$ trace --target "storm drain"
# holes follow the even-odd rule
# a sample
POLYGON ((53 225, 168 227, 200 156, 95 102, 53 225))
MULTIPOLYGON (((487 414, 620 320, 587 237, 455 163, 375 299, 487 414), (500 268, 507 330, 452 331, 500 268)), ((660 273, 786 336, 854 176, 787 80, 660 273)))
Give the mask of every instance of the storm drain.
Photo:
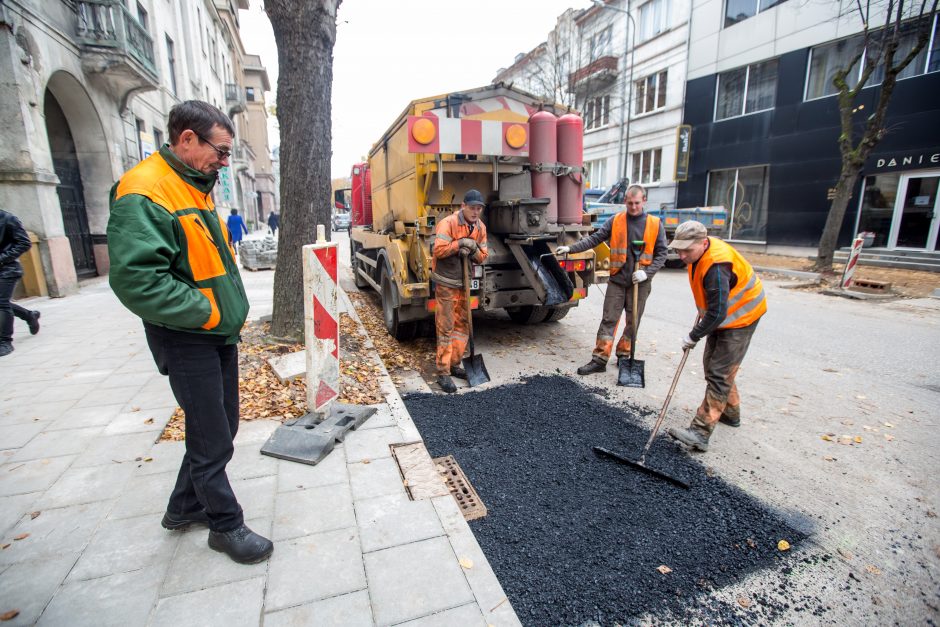
POLYGON ((458 505, 466 521, 478 519, 487 515, 487 509, 472 486, 464 473, 452 455, 434 458, 433 461, 458 505))

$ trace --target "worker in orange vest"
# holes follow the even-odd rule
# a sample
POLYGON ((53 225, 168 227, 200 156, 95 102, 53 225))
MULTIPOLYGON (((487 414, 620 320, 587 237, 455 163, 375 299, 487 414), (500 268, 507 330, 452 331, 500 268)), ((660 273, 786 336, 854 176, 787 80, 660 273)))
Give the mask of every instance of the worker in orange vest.
POLYGON ((650 293, 652 277, 666 264, 667 248, 664 228, 659 218, 645 213, 646 191, 641 185, 630 185, 625 196, 626 210, 617 214, 603 224, 601 228, 570 246, 558 246, 555 251, 559 255, 582 252, 593 248, 603 242, 610 242, 610 277, 591 361, 577 369, 578 375, 586 375, 605 371, 611 352, 621 313, 627 311, 623 333, 616 347, 616 355, 620 358, 629 356, 631 351, 633 294, 632 285, 638 283, 637 308, 637 326, 642 317, 647 299, 650 293), (634 271, 636 260, 630 242, 643 241, 639 258, 640 270, 634 271))
POLYGON ((463 261, 466 256, 474 263, 481 265, 488 255, 486 228, 480 218, 486 204, 480 191, 470 189, 465 195, 459 211, 447 216, 437 224, 433 248, 431 277, 435 284, 435 321, 437 336, 436 366, 439 386, 446 393, 456 393, 456 387, 451 376, 466 379, 466 372, 459 366, 468 341, 469 325, 463 270, 463 261))
POLYGON ((692 350, 700 339, 707 337, 703 361, 707 386, 705 396, 688 428, 668 430, 671 436, 693 449, 707 452, 709 439, 718 422, 734 427, 740 426, 740 399, 735 379, 759 320, 767 309, 762 283, 752 267, 733 247, 717 238, 707 236, 706 226, 696 221, 688 221, 680 224, 670 245, 687 265, 689 280, 699 314, 698 322, 682 341, 683 350, 692 350))

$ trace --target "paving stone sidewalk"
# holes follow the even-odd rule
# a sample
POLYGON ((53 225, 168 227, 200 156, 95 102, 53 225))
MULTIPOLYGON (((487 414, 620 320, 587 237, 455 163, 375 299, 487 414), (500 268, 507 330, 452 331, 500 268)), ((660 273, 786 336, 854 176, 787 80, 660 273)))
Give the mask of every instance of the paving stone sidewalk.
MULTIPOLYGON (((25 305, 42 310, 42 331, 33 337, 17 322, 14 353, 0 360, 0 545, 10 545, 0 551, 0 612, 20 611, 8 625, 269 625, 519 625, 519 620, 451 496, 410 501, 388 444, 421 439, 388 375, 382 381, 387 403, 315 468, 259 455, 259 450, 278 423, 265 420, 242 423, 228 472, 251 527, 275 540, 275 552, 268 562, 250 566, 238 565, 206 546, 206 528, 170 533, 159 525, 183 452, 183 442, 156 442, 176 406, 166 378, 156 372, 140 322, 120 305, 103 279, 84 284, 79 294, 61 299, 35 299, 25 305)), ((244 273, 254 318, 270 311, 272 273, 244 273)))

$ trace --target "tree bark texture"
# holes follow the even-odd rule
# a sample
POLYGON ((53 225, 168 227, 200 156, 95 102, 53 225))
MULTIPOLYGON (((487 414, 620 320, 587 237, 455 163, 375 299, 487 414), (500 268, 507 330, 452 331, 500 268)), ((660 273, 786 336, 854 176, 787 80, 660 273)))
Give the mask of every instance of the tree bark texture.
POLYGON ((278 337, 302 338, 304 317, 302 246, 315 242, 317 225, 322 224, 330 238, 331 197, 331 103, 333 50, 336 37, 336 16, 341 0, 265 0, 265 10, 271 22, 278 49, 277 115, 280 128, 280 182, 281 212, 278 247, 278 261, 275 274, 271 334, 278 337))

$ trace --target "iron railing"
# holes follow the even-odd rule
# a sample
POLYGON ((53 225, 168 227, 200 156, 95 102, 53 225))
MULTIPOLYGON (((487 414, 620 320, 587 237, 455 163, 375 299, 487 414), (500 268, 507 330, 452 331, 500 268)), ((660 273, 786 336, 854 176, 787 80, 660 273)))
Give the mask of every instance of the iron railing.
POLYGON ((77 39, 79 43, 90 46, 112 48, 123 52, 134 58, 150 72, 155 78, 158 74, 155 66, 153 39, 147 31, 128 10, 120 0, 76 0, 78 14, 77 39))

